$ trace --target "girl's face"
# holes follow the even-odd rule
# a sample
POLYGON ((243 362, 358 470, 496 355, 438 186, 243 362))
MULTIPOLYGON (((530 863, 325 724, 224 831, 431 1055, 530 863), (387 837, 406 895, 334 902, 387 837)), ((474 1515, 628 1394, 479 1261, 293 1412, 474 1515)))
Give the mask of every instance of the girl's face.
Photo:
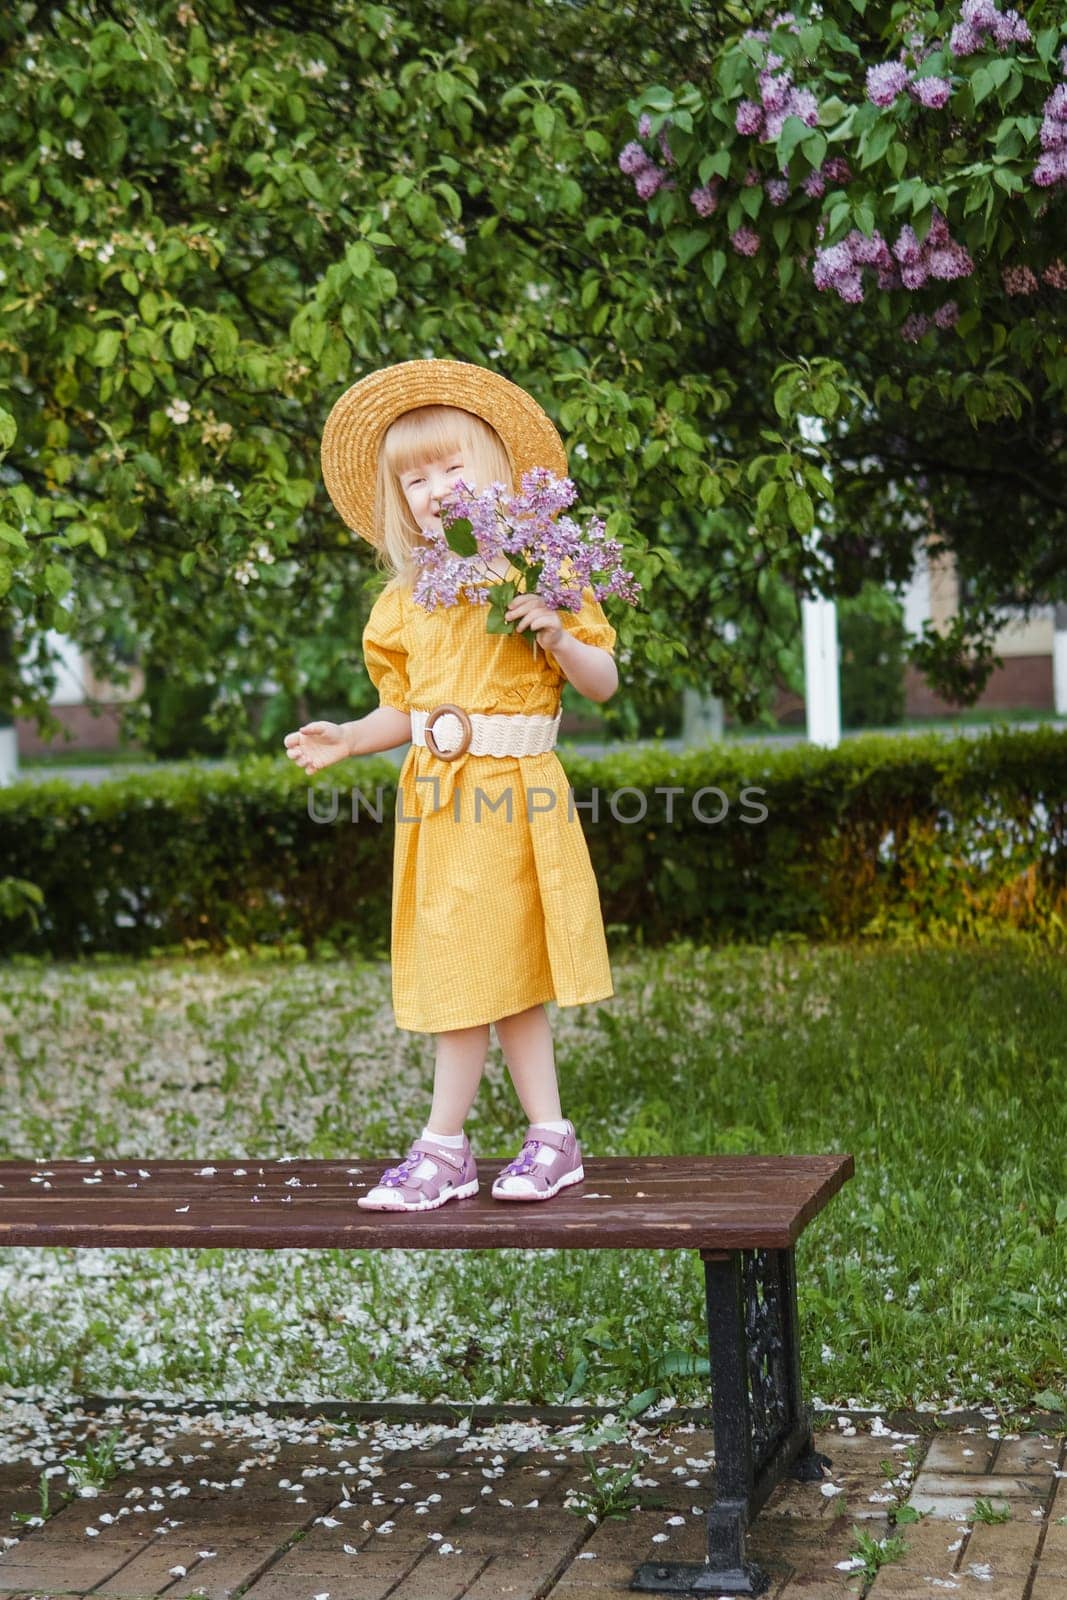
POLYGON ((400 475, 400 483, 413 516, 420 528, 427 532, 441 533, 440 500, 464 474, 464 456, 457 450, 449 455, 417 462, 400 475))

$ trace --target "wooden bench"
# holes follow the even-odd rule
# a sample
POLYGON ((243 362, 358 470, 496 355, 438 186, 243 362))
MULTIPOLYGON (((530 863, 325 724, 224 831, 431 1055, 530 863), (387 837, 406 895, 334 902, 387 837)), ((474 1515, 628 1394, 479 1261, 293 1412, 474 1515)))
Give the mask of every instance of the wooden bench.
POLYGON ((429 1249, 695 1249, 704 1264, 715 1456, 715 1499, 707 1514, 707 1554, 704 1564, 652 1562, 638 1566, 630 1588, 647 1593, 760 1595, 770 1580, 744 1553, 747 1527, 784 1476, 818 1480, 831 1461, 814 1449, 810 1409, 802 1400, 794 1247, 801 1231, 855 1171, 852 1155, 766 1156, 717 1155, 708 1157, 604 1158, 585 1161, 585 1181, 544 1203, 506 1204, 491 1199, 490 1185, 504 1158, 479 1161, 480 1194, 425 1213, 391 1214, 358 1209, 354 1197, 377 1181, 383 1161, 239 1160, 0 1161, 0 1244, 15 1246, 429 1249))

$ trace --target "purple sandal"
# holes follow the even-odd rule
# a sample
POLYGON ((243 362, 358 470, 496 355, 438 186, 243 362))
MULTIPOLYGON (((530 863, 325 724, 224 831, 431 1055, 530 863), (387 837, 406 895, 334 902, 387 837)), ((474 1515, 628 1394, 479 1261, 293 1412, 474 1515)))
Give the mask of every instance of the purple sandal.
POLYGON ((378 1184, 356 1200, 359 1207, 376 1210, 420 1210, 437 1208, 447 1201, 474 1196, 479 1188, 476 1165, 468 1139, 465 1134, 462 1149, 445 1146, 430 1138, 419 1138, 411 1144, 405 1157, 397 1167, 386 1168, 378 1184), (419 1172, 425 1163, 427 1170, 419 1172))
POLYGON ((534 1201, 551 1199, 561 1188, 578 1183, 584 1179, 581 1150, 572 1124, 568 1122, 568 1132, 562 1133, 539 1124, 530 1124, 520 1155, 499 1173, 492 1186, 491 1197, 502 1200, 534 1201))

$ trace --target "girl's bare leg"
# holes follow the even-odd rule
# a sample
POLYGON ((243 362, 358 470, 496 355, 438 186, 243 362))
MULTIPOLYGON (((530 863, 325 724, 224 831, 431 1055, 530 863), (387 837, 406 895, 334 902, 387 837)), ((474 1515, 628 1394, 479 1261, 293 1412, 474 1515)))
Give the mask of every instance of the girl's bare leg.
POLYGON ((477 1093, 486 1061, 489 1041, 489 1023, 469 1028, 445 1031, 436 1035, 435 1077, 432 1106, 426 1126, 435 1134, 447 1137, 460 1135, 477 1093))
POLYGON ((538 1004, 522 1012, 497 1020, 495 1028, 516 1092, 529 1121, 533 1123, 561 1121, 562 1117, 555 1063, 551 1026, 543 1004, 538 1004))

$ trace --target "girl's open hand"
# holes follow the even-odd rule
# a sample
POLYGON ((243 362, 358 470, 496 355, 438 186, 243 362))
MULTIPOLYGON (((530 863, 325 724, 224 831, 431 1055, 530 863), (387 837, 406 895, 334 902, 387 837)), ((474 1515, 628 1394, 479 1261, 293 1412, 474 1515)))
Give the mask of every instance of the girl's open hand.
POLYGON ((505 613, 506 620, 515 622, 517 632, 530 628, 535 631, 537 642, 543 649, 555 651, 564 633, 564 626, 558 612, 549 608, 538 593, 522 593, 514 596, 505 613))
POLYGON ((288 756, 310 775, 347 757, 350 753, 343 730, 340 725, 330 721, 313 721, 297 731, 286 735, 284 741, 288 756))

